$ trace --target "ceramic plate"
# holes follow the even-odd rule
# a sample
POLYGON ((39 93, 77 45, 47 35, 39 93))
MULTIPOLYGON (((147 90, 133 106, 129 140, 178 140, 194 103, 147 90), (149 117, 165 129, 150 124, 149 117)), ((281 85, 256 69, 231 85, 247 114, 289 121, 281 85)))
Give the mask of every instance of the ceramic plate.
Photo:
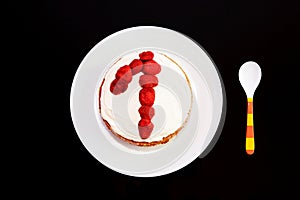
MULTIPOLYGON (((222 81, 217 69, 212 60, 202 47, 186 36, 178 32, 165 28, 149 26, 140 26, 126 29, 115 33, 102 40, 92 48, 82 61, 75 75, 71 90, 70 101, 71 115, 76 132, 86 149, 100 162, 107 167, 115 171, 126 175, 144 177, 164 175, 175 171, 187 165, 201 155, 210 148, 217 135, 224 116, 225 100, 225 91, 222 85, 222 81), (170 103, 164 103, 164 100, 158 101, 162 110, 174 102, 181 109, 173 109, 173 115, 168 114, 172 108, 171 106, 163 116, 167 119, 158 118, 163 115, 163 111, 156 113, 157 117, 157 123, 161 129, 157 128, 155 134, 160 134, 160 132, 167 123, 162 122, 178 117, 185 122, 183 128, 169 142, 149 147, 142 147, 130 144, 112 134, 103 121, 99 111, 99 92, 105 76, 114 64, 125 58, 134 57, 138 58, 139 52, 152 51, 156 56, 163 55, 169 58, 181 67, 186 77, 180 78, 170 75, 173 72, 167 70, 167 66, 162 65, 162 73, 158 76, 160 84, 166 88, 157 99, 164 94, 170 94, 170 103), (187 113, 188 109, 188 117, 179 117, 187 113)), ((130 114, 136 107, 138 93, 133 85, 129 96, 123 95, 124 106, 118 110, 118 106, 113 107, 116 113, 123 109, 130 114)), ((137 124, 137 111, 127 116, 128 124, 137 124)), ((137 82, 138 78, 134 78, 132 85, 137 82)), ((125 59, 124 64, 130 61, 125 59)))

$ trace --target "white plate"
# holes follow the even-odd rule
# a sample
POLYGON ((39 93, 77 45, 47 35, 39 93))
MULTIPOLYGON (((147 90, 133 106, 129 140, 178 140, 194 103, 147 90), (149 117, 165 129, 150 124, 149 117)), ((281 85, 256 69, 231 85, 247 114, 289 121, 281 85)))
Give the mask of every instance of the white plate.
POLYGON ((70 102, 71 114, 74 126, 79 137, 85 147, 99 162, 113 170, 126 175, 144 177, 157 176, 167 174, 175 171, 187 165, 210 148, 214 144, 224 116, 225 101, 225 94, 221 79, 213 62, 204 50, 197 44, 189 38, 178 32, 165 28, 149 26, 142 26, 130 28, 114 33, 98 43, 86 56, 81 63, 75 75, 71 90, 70 102), (134 50, 144 50, 160 50, 178 56, 180 62, 184 63, 184 70, 188 75, 192 88, 194 101, 189 121, 182 131, 171 141, 165 145, 145 151, 139 149, 131 148, 116 140, 108 130, 100 119, 98 107, 98 96, 99 86, 108 67, 121 56, 134 50))

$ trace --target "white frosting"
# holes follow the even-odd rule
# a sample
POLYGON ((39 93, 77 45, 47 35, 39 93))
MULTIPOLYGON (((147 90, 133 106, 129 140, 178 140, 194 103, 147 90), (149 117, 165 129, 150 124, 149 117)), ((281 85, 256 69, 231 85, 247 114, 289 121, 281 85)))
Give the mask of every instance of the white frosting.
POLYGON ((119 95, 113 95, 110 91, 110 84, 115 78, 116 71, 121 67, 130 63, 134 59, 139 59, 138 54, 143 51, 139 51, 128 54, 117 61, 109 69, 105 75, 105 80, 102 87, 101 98, 101 117, 110 124, 112 130, 127 139, 137 142, 147 142, 160 141, 165 137, 173 133, 183 126, 188 117, 192 102, 192 96, 191 89, 184 73, 181 68, 172 61, 172 60, 176 61, 181 59, 172 54, 159 51, 154 51, 154 60, 161 65, 162 69, 160 73, 157 76, 159 81, 158 86, 154 87, 155 93, 155 101, 153 106, 155 110, 155 114, 151 121, 154 125, 154 128, 150 137, 146 139, 141 139, 138 130, 138 124, 140 117, 138 110, 141 106, 139 100, 139 92, 141 88, 138 82, 142 73, 139 73, 133 76, 133 80, 129 84, 128 89, 123 93, 119 95), (168 57, 172 57, 171 61, 168 57))

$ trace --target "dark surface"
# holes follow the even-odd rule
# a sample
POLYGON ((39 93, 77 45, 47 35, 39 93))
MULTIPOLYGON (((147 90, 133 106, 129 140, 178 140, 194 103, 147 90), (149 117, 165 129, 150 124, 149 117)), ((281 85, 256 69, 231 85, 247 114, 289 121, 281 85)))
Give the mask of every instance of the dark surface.
POLYGON ((136 1, 130 4, 126 1, 96 1, 46 1, 15 3, 11 5, 14 23, 9 23, 10 28, 16 28, 17 32, 11 33, 20 44, 19 59, 14 60, 28 63, 26 70, 20 65, 19 69, 33 76, 22 83, 28 90, 20 90, 20 94, 23 98, 25 118, 32 123, 23 124, 29 130, 27 138, 34 142, 22 150, 27 152, 23 168, 19 171, 22 185, 31 187, 25 194, 35 195, 37 191, 58 197, 62 195, 97 195, 97 199, 106 196, 122 198, 162 197, 172 199, 194 198, 201 199, 261 199, 281 195, 285 197, 295 191, 291 181, 298 183, 299 174, 295 169, 300 156, 292 156, 298 149, 293 145, 294 135, 300 134, 290 115, 297 115, 296 109, 287 109, 288 104, 292 105, 295 100, 292 94, 299 90, 295 69, 300 68, 296 60, 299 55, 299 7, 293 1, 213 1, 205 0, 162 3, 158 6, 152 1, 136 1), (111 34, 122 29, 142 25, 150 25, 166 27, 185 34, 203 46, 213 59, 219 70, 224 82, 227 98, 227 116, 222 133, 214 148, 205 158, 196 160, 181 170, 165 176, 150 178, 139 178, 122 175, 107 168, 92 157, 84 147, 77 136, 71 120, 69 101, 71 85, 77 68, 84 57, 94 45, 111 34), (243 63, 250 60, 256 61, 262 67, 262 80, 255 93, 254 112, 256 147, 254 156, 247 156, 244 148, 246 121, 246 96, 238 80, 238 70, 243 63), (296 90, 289 86, 298 86, 296 90))

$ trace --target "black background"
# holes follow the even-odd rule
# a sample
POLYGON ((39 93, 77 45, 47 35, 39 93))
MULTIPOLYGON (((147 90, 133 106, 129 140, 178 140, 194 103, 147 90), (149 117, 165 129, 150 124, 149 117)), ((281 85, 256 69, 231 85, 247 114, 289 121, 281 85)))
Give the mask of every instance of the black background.
POLYGON ((96 195, 97 199, 106 196, 120 198, 153 198, 158 197, 172 199, 194 198, 201 199, 255 199, 268 198, 280 195, 287 197, 297 190, 290 181, 299 182, 296 163, 300 156, 294 154, 297 150, 297 121, 293 121, 291 115, 297 115, 294 93, 299 92, 297 75, 299 51, 299 7, 295 1, 211 1, 207 0, 163 1, 62 1, 15 2, 9 5, 11 18, 5 18, 9 26, 11 41, 16 42, 11 51, 14 57, 10 61, 15 63, 13 70, 20 72, 19 91, 18 95, 22 100, 22 119, 20 123, 22 130, 27 130, 25 138, 30 140, 22 150, 23 154, 18 158, 24 158, 25 162, 18 161, 18 177, 16 181, 21 187, 30 186, 23 194, 37 195, 41 193, 58 197, 62 195, 96 195), (72 81, 79 64, 92 47, 107 36, 122 29, 142 25, 148 25, 166 27, 183 33, 195 40, 209 53, 219 70, 225 85, 227 100, 227 110, 226 119, 222 133, 214 148, 205 158, 196 160, 187 166, 171 174, 150 178, 138 178, 117 173, 104 166, 92 157, 84 147, 77 136, 71 120, 69 101, 72 81), (251 156, 246 155, 244 148, 246 121, 246 96, 238 80, 238 70, 243 63, 250 60, 256 61, 262 67, 262 80, 255 93, 254 112, 256 147, 255 154, 251 156))

